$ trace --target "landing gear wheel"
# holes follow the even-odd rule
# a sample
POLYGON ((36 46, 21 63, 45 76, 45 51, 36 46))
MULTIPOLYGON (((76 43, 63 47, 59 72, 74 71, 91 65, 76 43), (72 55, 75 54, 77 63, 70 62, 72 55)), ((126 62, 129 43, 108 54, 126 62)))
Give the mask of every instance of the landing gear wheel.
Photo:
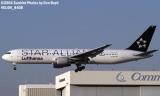
POLYGON ((80 70, 76 69, 75 68, 75 72, 78 72, 80 70))
POLYGON ((85 66, 81 66, 80 68, 79 66, 79 71, 81 71, 85 69, 85 66))

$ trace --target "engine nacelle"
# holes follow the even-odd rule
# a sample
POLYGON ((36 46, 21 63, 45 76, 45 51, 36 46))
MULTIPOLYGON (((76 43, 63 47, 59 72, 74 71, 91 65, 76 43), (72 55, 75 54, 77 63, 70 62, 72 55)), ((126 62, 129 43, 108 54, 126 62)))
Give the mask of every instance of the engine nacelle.
POLYGON ((54 64, 54 68, 61 68, 69 66, 71 66, 71 60, 67 57, 57 57, 56 59, 56 63, 54 64))

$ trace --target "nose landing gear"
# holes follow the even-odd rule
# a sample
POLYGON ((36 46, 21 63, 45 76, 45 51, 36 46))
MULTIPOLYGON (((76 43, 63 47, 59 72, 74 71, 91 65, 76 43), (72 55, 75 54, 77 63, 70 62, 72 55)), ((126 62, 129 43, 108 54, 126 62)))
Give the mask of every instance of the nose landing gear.
POLYGON ((17 68, 15 63, 13 63, 13 70, 17 70, 17 68))
POLYGON ((16 65, 14 65, 13 70, 17 70, 16 65))

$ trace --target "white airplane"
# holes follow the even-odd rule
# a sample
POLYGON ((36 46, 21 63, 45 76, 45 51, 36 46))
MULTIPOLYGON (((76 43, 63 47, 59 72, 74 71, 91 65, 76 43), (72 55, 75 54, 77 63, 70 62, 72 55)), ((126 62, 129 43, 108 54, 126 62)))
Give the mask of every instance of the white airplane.
POLYGON ((92 49, 17 49, 11 50, 6 53, 2 56, 2 59, 9 62, 14 65, 14 70, 16 70, 16 64, 53 64, 54 68, 61 68, 71 66, 71 64, 75 64, 77 67, 75 70, 75 72, 81 71, 86 68, 84 67, 86 66, 82 66, 82 64, 115 64, 127 62, 134 61, 147 58, 152 57, 154 52, 159 51, 157 50, 153 50, 147 51, 148 48, 153 35, 156 28, 156 26, 149 26, 147 30, 129 47, 125 49, 118 50, 114 49, 105 49, 110 46, 111 46, 111 44, 103 46, 98 48, 92 49))

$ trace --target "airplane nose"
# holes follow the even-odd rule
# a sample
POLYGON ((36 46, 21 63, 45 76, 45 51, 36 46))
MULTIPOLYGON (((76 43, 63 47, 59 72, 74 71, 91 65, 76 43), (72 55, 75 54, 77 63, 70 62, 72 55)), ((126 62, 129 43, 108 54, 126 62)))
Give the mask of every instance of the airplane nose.
POLYGON ((7 55, 5 53, 3 56, 2 54, 2 59, 5 60, 7 60, 7 55))

